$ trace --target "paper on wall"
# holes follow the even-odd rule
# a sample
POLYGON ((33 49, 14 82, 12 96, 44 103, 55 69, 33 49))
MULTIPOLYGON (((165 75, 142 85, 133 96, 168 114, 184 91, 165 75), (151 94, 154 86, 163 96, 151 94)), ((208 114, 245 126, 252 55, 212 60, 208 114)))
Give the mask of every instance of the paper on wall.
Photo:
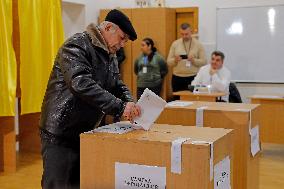
POLYGON ((209 108, 207 106, 203 106, 196 109, 196 126, 199 127, 203 127, 203 121, 204 117, 203 119, 204 115, 204 109, 205 109, 209 108))
POLYGON ((145 165, 140 165, 116 162, 115 165, 115 189, 143 189, 147 188, 160 189, 165 189, 166 187, 166 167, 149 166, 145 165))
POLYGON ((191 138, 179 138, 173 141, 172 140, 171 151, 171 171, 172 173, 181 174, 181 173, 182 167, 181 169, 182 163, 182 143, 183 143, 191 138))
POLYGON ((260 151, 260 147, 259 134, 259 127, 258 125, 256 126, 255 127, 251 129, 250 134, 251 132, 251 153, 253 157, 260 151))
POLYGON ((221 161, 217 163, 214 167, 214 189, 231 189, 231 185, 230 180, 231 176, 230 165, 230 157, 228 156, 221 161))
POLYGON ((141 109, 141 116, 134 119, 135 125, 142 127, 145 130, 149 130, 152 125, 156 120, 165 107, 167 103, 167 102, 153 92, 147 88, 146 88, 137 103, 137 104, 141 109))
POLYGON ((166 107, 185 107, 193 104, 193 102, 185 101, 173 101, 168 103, 167 103, 166 107))

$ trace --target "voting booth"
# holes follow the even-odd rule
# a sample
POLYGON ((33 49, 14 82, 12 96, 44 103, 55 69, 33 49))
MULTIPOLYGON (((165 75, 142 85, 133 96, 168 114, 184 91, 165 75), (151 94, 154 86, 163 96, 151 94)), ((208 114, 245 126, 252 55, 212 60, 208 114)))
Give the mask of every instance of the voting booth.
POLYGON ((161 124, 165 123, 179 125, 197 125, 197 127, 225 128, 230 129, 234 129, 234 138, 231 145, 233 146, 234 152, 234 188, 241 189, 259 189, 259 153, 260 149, 259 132, 259 127, 262 127, 259 123, 260 117, 260 112, 259 105, 255 104, 248 104, 203 102, 173 101, 168 104, 156 122, 161 124))
POLYGON ((213 128, 204 128, 154 124, 149 131, 141 130, 136 130, 129 124, 122 122, 96 129, 87 133, 81 134, 80 139, 80 189, 92 189, 96 188, 105 189, 149 188, 156 189, 189 189, 213 189, 233 188, 233 147, 232 142, 234 133, 231 129, 213 128))

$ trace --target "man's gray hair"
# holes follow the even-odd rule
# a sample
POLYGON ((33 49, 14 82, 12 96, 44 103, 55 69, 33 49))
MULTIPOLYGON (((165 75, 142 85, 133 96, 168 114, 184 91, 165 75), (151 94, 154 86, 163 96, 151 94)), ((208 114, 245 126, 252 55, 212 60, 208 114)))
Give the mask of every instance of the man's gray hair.
POLYGON ((115 28, 119 27, 115 24, 111 22, 107 21, 104 21, 99 24, 99 28, 105 28, 108 24, 112 24, 114 27, 115 28))

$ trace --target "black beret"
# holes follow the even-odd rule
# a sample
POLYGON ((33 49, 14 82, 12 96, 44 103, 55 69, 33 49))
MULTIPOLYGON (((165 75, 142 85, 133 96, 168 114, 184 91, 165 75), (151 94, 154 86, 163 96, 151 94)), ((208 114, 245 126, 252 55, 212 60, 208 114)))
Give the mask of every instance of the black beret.
POLYGON ((137 39, 137 35, 134 28, 133 27, 131 22, 127 16, 120 11, 116 9, 112 9, 107 15, 105 19, 105 21, 107 21, 111 22, 115 24, 125 33, 129 36, 129 39, 133 41, 137 39))

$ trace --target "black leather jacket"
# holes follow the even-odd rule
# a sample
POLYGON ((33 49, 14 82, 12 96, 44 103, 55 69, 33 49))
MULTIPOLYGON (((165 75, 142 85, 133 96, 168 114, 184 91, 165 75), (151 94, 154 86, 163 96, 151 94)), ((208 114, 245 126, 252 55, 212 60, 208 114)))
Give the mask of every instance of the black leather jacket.
POLYGON ((109 54, 106 44, 101 34, 96 26, 92 24, 87 27, 87 32, 76 34, 68 39, 59 50, 56 58, 46 91, 42 106, 42 110, 40 124, 41 129, 56 136, 67 138, 79 137, 79 134, 92 129, 99 124, 104 114, 108 114, 116 116, 121 116, 125 107, 125 102, 133 101, 132 97, 128 89, 120 79, 119 71, 117 61, 115 55, 109 54))

